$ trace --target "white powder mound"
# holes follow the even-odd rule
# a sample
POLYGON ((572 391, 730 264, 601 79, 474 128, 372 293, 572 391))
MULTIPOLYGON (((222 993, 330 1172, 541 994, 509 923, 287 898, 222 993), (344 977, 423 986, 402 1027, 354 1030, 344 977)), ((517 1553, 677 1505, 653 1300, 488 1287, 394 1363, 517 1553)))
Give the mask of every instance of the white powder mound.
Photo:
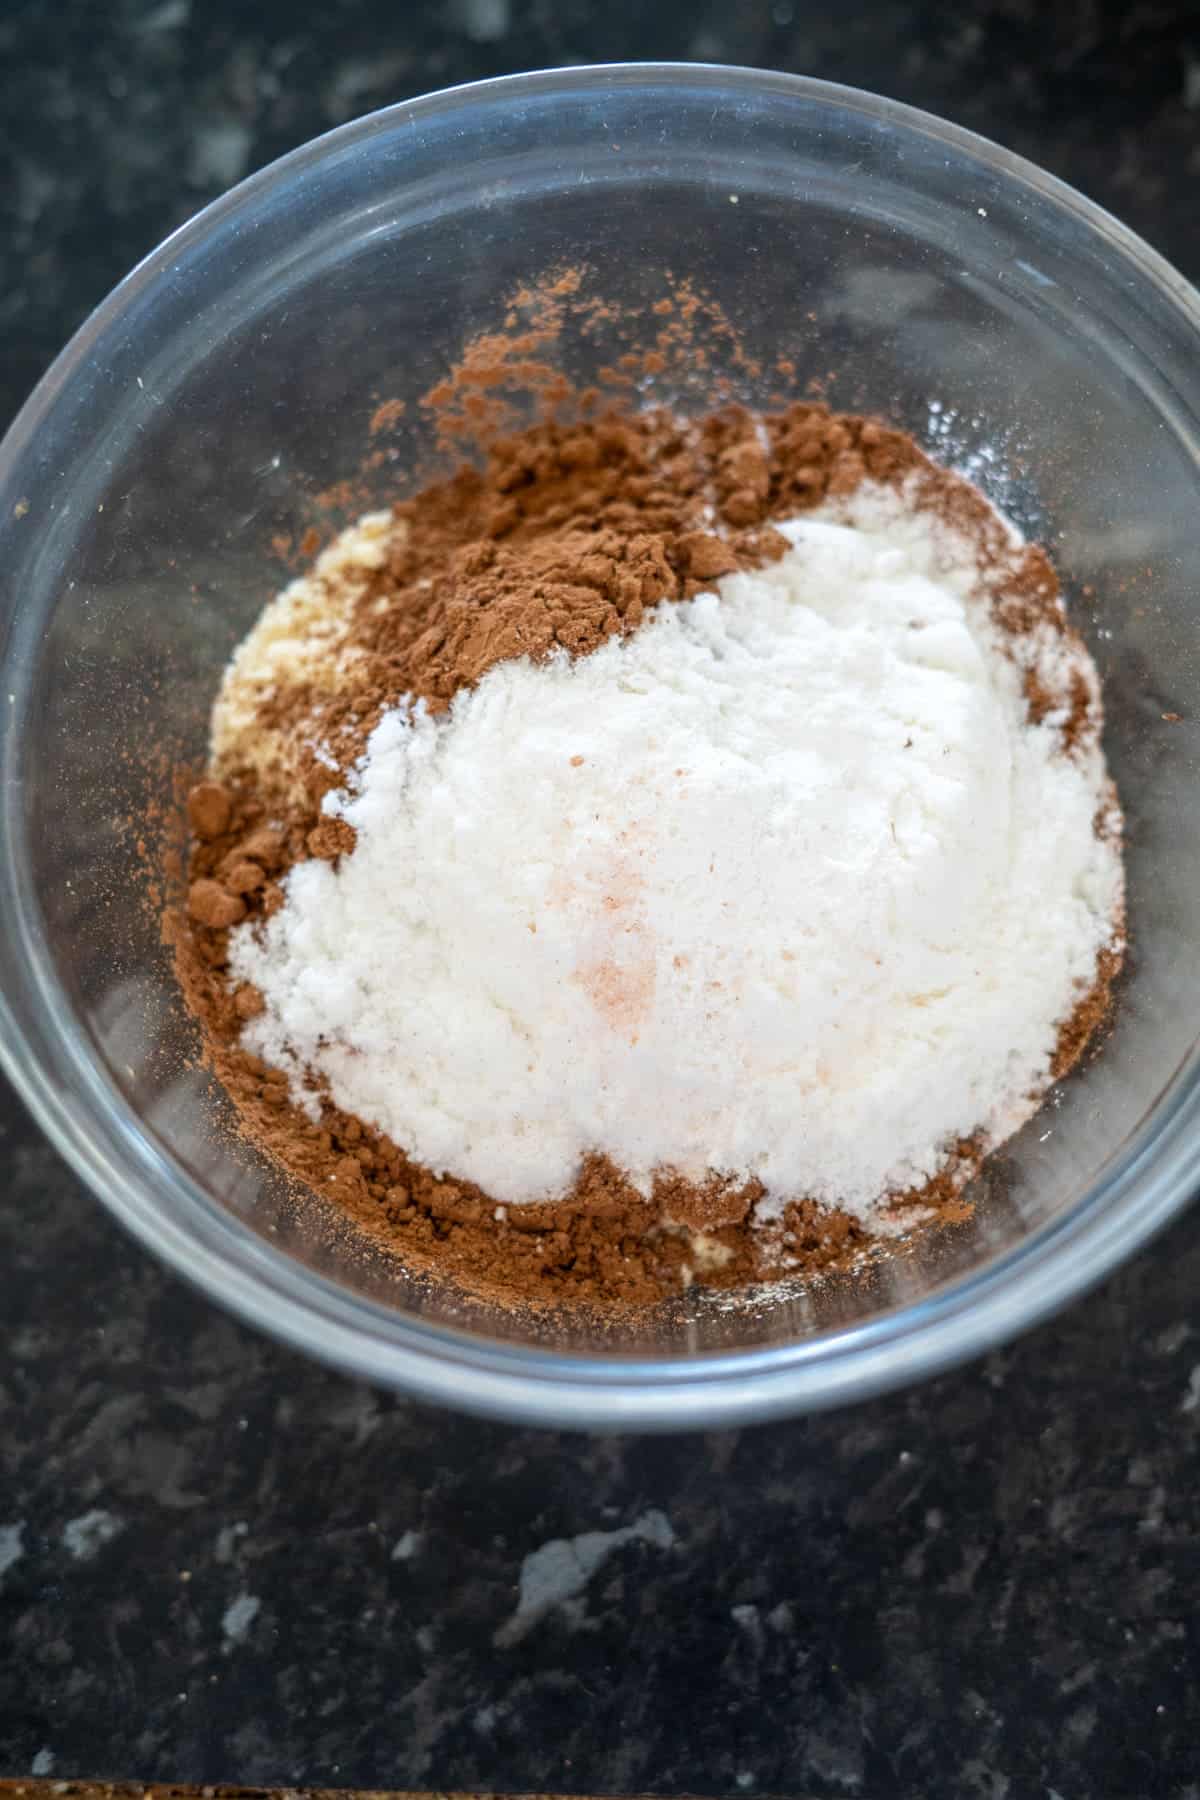
POLYGON ((1098 953, 1119 932, 1123 881, 1118 847, 1093 830, 1109 791, 1101 754, 1090 742, 1068 757, 1051 722, 1029 725, 1019 671, 993 634, 970 547, 884 490, 866 488, 839 506, 783 526, 793 548, 774 566, 721 579, 715 593, 657 607, 637 633, 580 660, 500 664, 436 720, 419 707, 381 720, 350 790, 325 802, 358 832, 352 855, 295 867, 280 912, 232 934, 233 974, 260 987, 268 1009, 246 1028, 247 1046, 296 1075, 319 1070, 338 1105, 379 1127, 420 1163, 475 1182, 506 1204, 561 1196, 588 1152, 604 1152, 646 1191, 657 1168, 762 1178, 761 1220, 803 1195, 878 1221, 878 1201, 940 1172, 953 1139, 980 1131, 995 1143, 1029 1116, 1047 1080, 1058 1027, 1094 980, 1098 953))

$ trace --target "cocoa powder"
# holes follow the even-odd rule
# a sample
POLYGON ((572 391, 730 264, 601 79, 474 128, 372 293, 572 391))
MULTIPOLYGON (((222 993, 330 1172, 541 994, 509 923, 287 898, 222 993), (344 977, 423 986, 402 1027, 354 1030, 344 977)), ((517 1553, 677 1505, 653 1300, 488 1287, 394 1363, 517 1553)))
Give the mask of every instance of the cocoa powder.
MULTIPOLYGON (((339 857, 354 847, 351 828, 318 812, 324 793, 341 784, 382 712, 410 694, 438 712, 497 663, 516 656, 586 655, 610 637, 635 632, 648 606, 689 597, 722 574, 774 559, 786 546, 771 524, 853 490, 861 481, 913 484, 916 500, 971 535, 993 572, 995 616, 1016 647, 1023 633, 1049 629, 1071 638, 1052 565, 1036 547, 1014 552, 1002 522, 972 486, 931 464, 910 437, 878 422, 799 402, 762 421, 734 406, 687 425, 664 411, 625 416, 586 399, 571 422, 550 420, 493 443, 482 468, 466 467, 395 507, 392 553, 364 584, 349 621, 340 686, 280 685, 262 702, 261 721, 276 733, 278 764, 252 772, 229 758, 188 797, 193 838, 187 907, 172 923, 182 990, 203 1027, 208 1058, 236 1104, 245 1130, 296 1178, 411 1267, 503 1304, 645 1305, 691 1282, 730 1288, 795 1270, 809 1275, 855 1262, 877 1241, 859 1221, 799 1197, 768 1233, 749 1223, 761 1187, 714 1180, 698 1188, 664 1173, 646 1199, 602 1156, 589 1159, 567 1199, 503 1209, 478 1188, 412 1163, 394 1143, 323 1098, 317 1123, 291 1104, 286 1078, 240 1048, 239 1031, 263 1004, 253 988, 232 986, 225 971, 229 928, 282 905, 281 878, 305 856, 339 857)), ((893 1223, 955 1223, 968 1214, 962 1186, 982 1161, 982 1145, 964 1139, 939 1178, 888 1203, 893 1223)), ((1052 1069, 1057 1080, 1070 1071, 1104 1020, 1120 956, 1110 952, 1061 1034, 1052 1069)), ((1063 755, 1097 728, 1086 682, 1059 694, 1027 681, 1030 717, 1063 716, 1063 755)))

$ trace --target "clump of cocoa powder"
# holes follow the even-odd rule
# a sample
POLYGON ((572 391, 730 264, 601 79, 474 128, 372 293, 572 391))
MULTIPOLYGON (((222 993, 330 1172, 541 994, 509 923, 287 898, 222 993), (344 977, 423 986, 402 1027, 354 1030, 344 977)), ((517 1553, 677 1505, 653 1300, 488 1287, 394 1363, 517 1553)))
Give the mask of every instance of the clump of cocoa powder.
MULTIPOLYGON (((769 1232, 751 1225, 757 1183, 689 1185, 664 1172, 647 1200, 605 1158, 592 1157, 565 1200, 502 1208, 478 1188, 414 1164, 384 1136, 321 1097, 317 1122, 291 1103, 286 1078, 240 1048, 240 1029, 263 1005, 255 989, 233 986, 226 971, 229 929, 282 905, 281 881, 292 864, 312 855, 333 859, 353 849, 353 830, 320 814, 322 796, 342 783, 382 713, 409 695, 438 713, 496 664, 512 657, 585 656, 611 637, 635 632, 648 607, 689 597, 730 571, 774 560, 787 546, 771 524, 851 492, 863 481, 911 485, 914 499, 969 534, 992 572, 994 614, 1018 652, 1022 634, 1050 630, 1073 642, 1051 566, 1040 550, 1014 547, 1003 523, 973 487, 931 464, 910 437, 875 421, 800 402, 761 420, 736 407, 687 423, 664 411, 625 416, 586 403, 572 423, 549 421, 494 443, 482 468, 466 467, 396 506, 388 555, 359 582, 333 683, 280 682, 262 701, 258 716, 279 742, 278 766, 251 770, 231 748, 188 800, 193 839, 186 916, 174 925, 178 971, 187 1001, 203 1025, 208 1055, 250 1134, 293 1175, 411 1266, 487 1298, 522 1304, 645 1305, 691 1282, 729 1288, 794 1270, 808 1274, 850 1265, 876 1242, 861 1222, 799 1197, 769 1232)), ((892 1198, 891 1226, 962 1220, 964 1182, 983 1159, 980 1145, 964 1139, 941 1175, 918 1192, 892 1198)), ((1111 954, 1060 1035, 1054 1078, 1076 1062, 1104 1016, 1119 957, 1111 954)), ((1095 704, 1085 682, 1059 694, 1025 683, 1031 718, 1062 717, 1063 755, 1095 729, 1095 704)))

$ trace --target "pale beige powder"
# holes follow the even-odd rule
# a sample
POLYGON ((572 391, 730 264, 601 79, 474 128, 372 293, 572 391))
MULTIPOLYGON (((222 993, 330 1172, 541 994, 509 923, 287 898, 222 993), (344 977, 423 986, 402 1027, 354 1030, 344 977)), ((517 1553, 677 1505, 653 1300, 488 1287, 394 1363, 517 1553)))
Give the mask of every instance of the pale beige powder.
POLYGON ((306 688, 314 699, 332 698, 344 689, 361 652, 346 643, 353 613, 373 573, 384 566, 398 535, 409 529, 387 510, 367 514, 328 546, 307 574, 289 584, 266 608, 227 666, 213 711, 211 742, 212 770, 219 780, 250 773, 268 787, 278 784, 280 769, 296 770, 298 758, 287 753, 304 721, 291 720, 286 728, 264 724, 262 707, 280 690, 306 688))

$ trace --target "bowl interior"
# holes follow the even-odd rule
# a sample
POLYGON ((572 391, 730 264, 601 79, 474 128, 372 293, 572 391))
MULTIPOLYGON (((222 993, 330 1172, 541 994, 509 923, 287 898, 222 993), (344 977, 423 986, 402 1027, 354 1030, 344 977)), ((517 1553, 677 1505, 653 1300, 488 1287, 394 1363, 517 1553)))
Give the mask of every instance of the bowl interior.
MULTIPOLYGON (((1191 305, 1052 183, 1039 184, 1002 154, 864 96, 728 71, 589 73, 494 84, 379 114, 253 180, 144 264, 54 372, 1 469, 0 576, 5 615, 8 896, 6 986, 27 1053, 51 1066, 84 1132, 107 1134, 111 1182, 150 1182, 168 1224, 207 1206, 242 1259, 282 1251, 348 1297, 376 1333, 398 1318, 471 1331, 499 1345, 679 1360, 825 1339, 962 1284, 1089 1202, 1192 1052, 1200 997, 1200 834, 1194 829, 1200 678, 1193 610, 1200 370, 1191 305), (271 544, 336 518, 317 496, 350 472, 382 504, 444 463, 422 398, 471 337, 502 320, 511 290, 549 269, 584 266, 588 289, 624 310, 627 342, 649 343, 666 280, 690 279, 724 309, 750 359, 723 371, 751 405, 817 390, 835 406, 884 412, 973 477, 1054 555, 1106 683, 1109 755, 1127 813, 1131 952, 1116 1025, 1102 1055, 1055 1093, 987 1175, 974 1223, 882 1265, 875 1274, 736 1306, 692 1292, 655 1320, 594 1335, 574 1320, 516 1321, 417 1285, 290 1200, 270 1167, 220 1125, 228 1107, 200 1066, 147 893, 148 813, 169 802, 172 765, 203 760, 207 710, 221 664, 285 574, 271 544), (400 421, 373 440, 367 424, 383 399, 405 403, 400 421)), ((575 380, 588 378, 619 348, 615 329, 573 320, 550 352, 575 380)), ((712 370, 677 371, 651 395, 697 411, 711 393, 712 370)))

